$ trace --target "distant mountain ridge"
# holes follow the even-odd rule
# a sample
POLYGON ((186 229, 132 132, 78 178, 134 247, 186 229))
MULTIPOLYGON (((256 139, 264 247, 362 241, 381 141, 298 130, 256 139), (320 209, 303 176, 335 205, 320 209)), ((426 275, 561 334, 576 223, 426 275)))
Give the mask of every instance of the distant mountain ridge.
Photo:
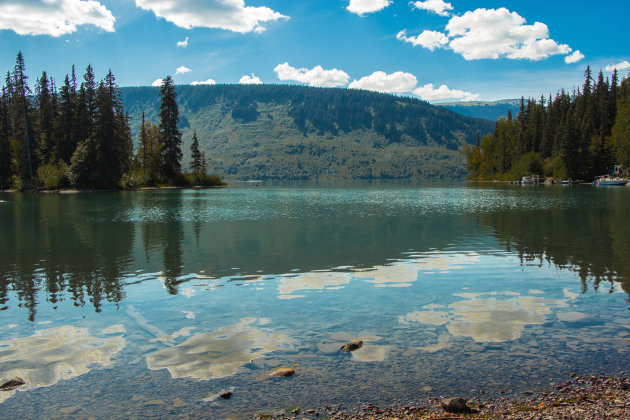
POLYGON ((492 102, 473 101, 467 102, 461 102, 441 103, 436 105, 440 106, 458 113, 462 115, 494 121, 497 121, 499 118, 507 116, 508 110, 511 110, 514 116, 520 111, 520 99, 506 99, 492 102))
MULTIPOLYGON (((180 128, 183 134, 184 168, 188 163, 193 130, 197 131, 200 147, 208 159, 208 172, 232 179, 334 179, 375 178, 393 179, 460 178, 465 176, 465 161, 458 149, 466 143, 475 143, 477 138, 493 130, 494 124, 489 121, 467 117, 416 99, 358 90, 280 85, 227 85, 193 86, 176 86, 180 116, 180 128)), ((128 87, 120 89, 125 108, 131 117, 132 131, 137 141, 142 111, 147 121, 159 122, 159 87, 128 87)))

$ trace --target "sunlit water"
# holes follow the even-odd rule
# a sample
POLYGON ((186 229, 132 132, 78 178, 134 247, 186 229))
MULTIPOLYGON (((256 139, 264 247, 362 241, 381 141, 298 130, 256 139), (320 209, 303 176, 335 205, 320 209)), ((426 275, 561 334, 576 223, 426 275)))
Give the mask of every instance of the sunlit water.
POLYGON ((20 376, 28 382, 17 391, 0 392, 0 415, 19 418, 192 416, 249 418, 254 414, 339 404, 347 410, 362 403, 426 402, 430 396, 520 395, 524 391, 548 388, 571 372, 616 374, 629 369, 630 188, 478 186, 462 184, 428 184, 366 183, 339 185, 305 183, 269 185, 240 185, 218 190, 181 190, 63 195, 0 194, 0 380, 20 376), (276 367, 293 367, 297 373, 289 379, 268 376, 276 367), (340 351, 341 344, 362 338, 364 346, 351 354, 340 351), (231 400, 218 399, 219 392, 233 390, 231 400))

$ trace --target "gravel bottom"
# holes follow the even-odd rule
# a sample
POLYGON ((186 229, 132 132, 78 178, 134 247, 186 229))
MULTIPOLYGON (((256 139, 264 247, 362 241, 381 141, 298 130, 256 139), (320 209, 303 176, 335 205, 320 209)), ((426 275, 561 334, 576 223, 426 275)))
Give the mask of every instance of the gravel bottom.
POLYGON ((630 379, 626 377, 581 377, 572 373, 570 380, 557 386, 550 390, 538 393, 524 392, 523 399, 505 398, 507 397, 480 399, 475 397, 467 401, 465 412, 450 413, 445 410, 441 399, 431 398, 428 404, 413 404, 383 408, 370 404, 344 411, 341 406, 318 409, 295 409, 286 414, 261 414, 256 418, 263 419, 323 418, 340 420, 361 419, 512 419, 630 419, 630 379))

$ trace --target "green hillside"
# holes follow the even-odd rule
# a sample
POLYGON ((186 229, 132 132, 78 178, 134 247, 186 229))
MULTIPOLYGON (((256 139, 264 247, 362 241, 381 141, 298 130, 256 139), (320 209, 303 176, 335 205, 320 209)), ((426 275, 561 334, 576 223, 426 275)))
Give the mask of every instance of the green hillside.
MULTIPOLYGON (((493 130, 494 124, 489 121, 466 117, 416 99, 356 90, 277 85, 215 85, 211 86, 177 86, 180 117, 180 128, 183 134, 184 169, 188 166, 190 144, 193 130, 197 131, 200 147, 208 159, 208 173, 220 174, 228 179, 340 179, 361 178, 440 179, 462 178, 465 174, 465 161, 458 149, 465 143, 475 143, 477 138, 493 130)), ((121 88, 125 108, 131 117, 131 127, 137 141, 142 111, 148 121, 158 122, 159 88, 149 87, 121 88)))
POLYGON ((449 109, 459 114, 476 118, 480 118, 493 121, 497 121, 501 117, 506 117, 509 109, 515 116, 519 111, 520 99, 507 99, 491 102, 484 102, 478 101, 464 102, 442 103, 439 105, 447 109, 449 109))

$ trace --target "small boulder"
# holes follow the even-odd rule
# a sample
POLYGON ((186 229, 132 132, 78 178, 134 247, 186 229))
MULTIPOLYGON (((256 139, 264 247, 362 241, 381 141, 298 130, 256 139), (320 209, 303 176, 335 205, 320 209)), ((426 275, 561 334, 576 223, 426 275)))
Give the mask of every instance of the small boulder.
POLYGON ((18 377, 16 377, 0 385, 0 391, 8 391, 16 389, 26 383, 23 378, 18 377))
POLYGON ((358 340, 357 341, 353 341, 345 343, 344 345, 340 347, 343 351, 347 352, 351 352, 358 349, 362 347, 364 341, 358 340))
POLYGON ((231 391, 227 391, 219 394, 219 397, 226 400, 231 398, 232 394, 232 392, 231 391))
POLYGON ((293 376, 295 374, 295 370, 291 368, 285 368, 279 368, 274 370, 269 376, 287 377, 293 376))
POLYGON ((475 413, 478 411, 467 406, 467 400, 463 398, 456 397, 454 398, 448 398, 441 401, 441 406, 446 412, 451 413, 468 413, 466 414, 475 413))

